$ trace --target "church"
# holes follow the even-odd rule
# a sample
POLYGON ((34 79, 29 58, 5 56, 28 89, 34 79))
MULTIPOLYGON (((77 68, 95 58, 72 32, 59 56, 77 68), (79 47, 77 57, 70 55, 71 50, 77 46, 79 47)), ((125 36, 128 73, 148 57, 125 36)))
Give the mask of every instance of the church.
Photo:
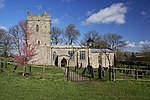
POLYGON ((31 14, 28 10, 27 15, 27 27, 33 27, 32 33, 30 37, 29 42, 30 43, 36 42, 39 46, 37 50, 36 49, 37 55, 35 55, 33 59, 37 61, 33 63, 35 64, 42 65, 53 65, 61 67, 70 66, 86 67, 88 64, 92 65, 93 68, 98 68, 99 64, 100 65, 104 67, 107 67, 114 64, 114 51, 107 49, 104 50, 100 49, 91 49, 90 46, 85 46, 61 45, 63 46, 55 45, 51 45, 51 33, 50 29, 51 25, 51 17, 49 13, 44 12, 44 14, 43 15, 37 14, 39 15, 33 14, 31 14))

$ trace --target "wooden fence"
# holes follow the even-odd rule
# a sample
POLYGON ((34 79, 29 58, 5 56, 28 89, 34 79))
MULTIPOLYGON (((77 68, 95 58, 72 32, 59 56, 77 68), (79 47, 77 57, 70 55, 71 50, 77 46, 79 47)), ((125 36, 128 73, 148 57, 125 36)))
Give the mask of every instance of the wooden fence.
MULTIPOLYGON (((91 81, 94 79, 89 76, 85 76, 80 73, 77 72, 79 71, 72 70, 67 67, 64 72, 52 72, 49 70, 53 70, 54 67, 44 66, 31 65, 25 66, 20 66, 15 63, 9 62, 6 63, 2 61, 0 63, 0 73, 3 72, 7 71, 5 70, 15 73, 19 73, 19 75, 26 76, 32 76, 34 78, 44 79, 48 78, 51 79, 55 79, 55 77, 59 77, 56 79, 62 79, 66 78, 64 76, 68 77, 67 78, 67 80, 77 82, 84 82, 91 81), (6 68, 8 64, 9 66, 10 64, 14 66, 10 68, 6 68)), ((105 75, 103 78, 107 77, 110 81, 125 80, 131 80, 146 81, 150 81, 150 70, 137 69, 125 68, 119 68, 111 67, 106 71, 108 72, 104 71, 105 75), (105 74, 107 73, 108 75, 105 74)))
POLYGON ((111 68, 111 72, 110 75, 111 73, 111 78, 110 79, 114 81, 119 80, 133 80, 146 81, 150 81, 150 70, 135 69, 125 68, 111 68))
POLYGON ((59 71, 62 70, 58 68, 53 66, 52 67, 50 66, 45 66, 35 65, 31 65, 21 66, 15 63, 9 62, 6 63, 2 61, 0 63, 0 72, 5 72, 9 71, 10 74, 12 72, 18 74, 24 77, 31 76, 32 78, 41 79, 53 79, 62 80, 66 79, 64 78, 64 74, 63 71, 59 71), (8 69, 8 65, 11 65, 10 69, 9 67, 8 69), (5 68, 5 66, 7 63, 7 68, 5 68), (53 70, 55 71, 50 71, 53 70))

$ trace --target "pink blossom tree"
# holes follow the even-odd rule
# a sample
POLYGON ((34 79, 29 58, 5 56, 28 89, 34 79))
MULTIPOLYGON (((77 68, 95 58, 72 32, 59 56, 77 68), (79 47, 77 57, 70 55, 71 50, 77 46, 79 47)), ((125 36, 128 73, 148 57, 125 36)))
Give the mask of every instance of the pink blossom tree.
POLYGON ((15 60, 17 64, 25 66, 24 67, 24 71, 23 75, 25 74, 26 70, 26 66, 31 63, 35 62, 37 60, 32 59, 37 55, 37 52, 36 52, 39 46, 36 42, 36 38, 32 43, 28 42, 30 41, 31 34, 33 33, 34 29, 33 27, 35 26, 29 27, 27 27, 27 23, 24 21, 20 21, 19 23, 19 27, 20 26, 22 30, 24 35, 23 37, 23 41, 21 49, 21 54, 18 54, 14 56, 15 60))

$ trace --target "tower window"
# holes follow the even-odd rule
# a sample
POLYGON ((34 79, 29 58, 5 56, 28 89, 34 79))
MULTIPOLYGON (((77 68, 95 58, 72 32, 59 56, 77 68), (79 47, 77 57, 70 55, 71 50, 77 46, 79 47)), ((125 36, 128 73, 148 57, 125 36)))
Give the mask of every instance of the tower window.
POLYGON ((40 41, 38 41, 38 44, 40 44, 40 41))
POLYGON ((39 30, 39 25, 36 25, 36 32, 40 31, 39 30))

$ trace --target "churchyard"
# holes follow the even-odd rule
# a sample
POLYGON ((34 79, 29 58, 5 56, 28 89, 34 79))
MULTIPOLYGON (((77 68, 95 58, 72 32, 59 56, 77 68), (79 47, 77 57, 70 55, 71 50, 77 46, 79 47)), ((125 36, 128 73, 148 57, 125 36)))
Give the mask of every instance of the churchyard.
MULTIPOLYGON (((53 66, 44 66, 41 68, 40 66, 32 67, 31 70, 32 73, 28 73, 30 68, 26 67, 26 75, 25 73, 23 77, 23 66, 17 66, 16 70, 14 70, 15 66, 11 64, 7 64, 7 68, 3 70, 0 74, 0 88, 1 86, 0 93, 0 99, 5 100, 9 100, 9 99, 13 100, 24 99, 35 100, 39 99, 41 100, 45 99, 52 100, 77 100, 77 99, 81 100, 85 99, 86 100, 97 100, 101 99, 108 100, 106 99, 131 100, 129 99, 136 100, 142 100, 140 99, 149 100, 150 98, 150 82, 147 81, 127 80, 122 81, 118 80, 114 82, 115 81, 109 81, 109 73, 105 73, 105 78, 101 79, 103 80, 98 79, 98 75, 96 75, 96 70, 94 75, 95 77, 88 81, 79 81, 79 82, 68 80, 64 73, 64 71, 60 68, 53 66)), ((83 68, 75 70, 77 71, 80 76, 83 71, 83 68)), ((90 76, 87 71, 85 75, 85 76, 90 77, 90 76)), ((73 70, 74 70, 74 66, 73 68, 69 68, 73 70)))

